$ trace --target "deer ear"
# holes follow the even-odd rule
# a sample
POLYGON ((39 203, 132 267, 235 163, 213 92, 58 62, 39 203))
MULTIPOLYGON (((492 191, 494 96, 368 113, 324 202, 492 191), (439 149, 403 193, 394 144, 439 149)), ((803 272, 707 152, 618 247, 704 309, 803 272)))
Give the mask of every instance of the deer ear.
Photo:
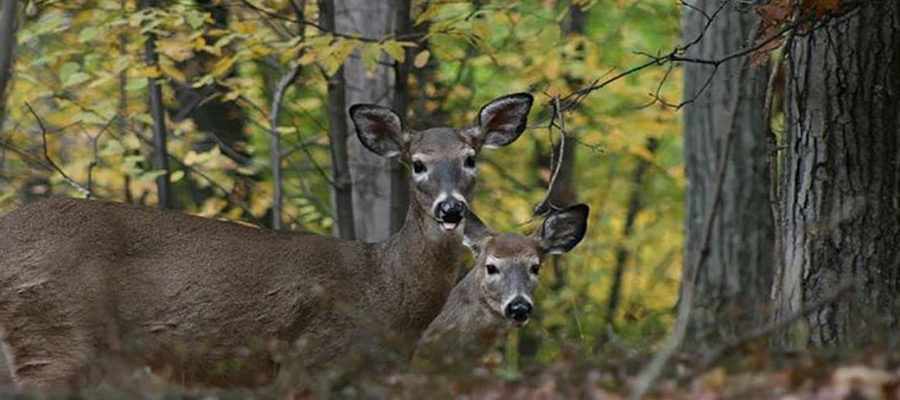
POLYGON ((526 93, 517 93, 495 99, 482 107, 478 117, 478 129, 473 131, 474 137, 482 146, 491 148, 505 146, 516 140, 525 129, 527 122, 527 117, 533 102, 533 97, 526 93))
POLYGON ((403 127, 399 116, 389 108, 370 104, 356 104, 349 108, 349 113, 357 131, 357 135, 362 144, 371 151, 383 157, 393 157, 399 155, 403 148, 403 127))
POLYGON ((589 207, 584 204, 578 204, 562 210, 556 209, 552 210, 550 214, 544 221, 537 234, 539 243, 544 252, 550 254, 561 254, 569 251, 573 248, 581 241, 585 234, 587 226, 587 219, 589 212, 589 207))
POLYGON ((484 243, 487 238, 493 235, 493 233, 471 210, 467 213, 463 237, 463 245, 467 247, 472 253, 476 258, 481 251, 484 243))

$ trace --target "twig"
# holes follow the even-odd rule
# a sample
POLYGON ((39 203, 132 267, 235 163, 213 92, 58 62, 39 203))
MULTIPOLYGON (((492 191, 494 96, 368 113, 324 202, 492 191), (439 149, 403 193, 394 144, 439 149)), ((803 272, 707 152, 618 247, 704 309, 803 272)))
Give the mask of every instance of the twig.
POLYGON ((553 206, 550 201, 551 196, 555 188, 557 179, 562 166, 567 134, 565 130, 565 118, 562 110, 560 106, 560 97, 554 96, 550 102, 553 106, 554 114, 548 126, 548 132, 552 132, 553 127, 557 127, 560 134, 560 140, 558 152, 558 156, 554 156, 552 138, 551 134, 551 166, 553 170, 549 181, 547 190, 543 198, 534 208, 533 213, 533 217, 541 216, 549 212, 553 206), (559 123, 555 123, 558 119, 559 123))
POLYGON ((692 378, 702 374, 712 368, 731 351, 741 347, 748 343, 762 338, 771 334, 785 329, 802 318, 849 295, 855 288, 855 281, 851 281, 842 285, 832 293, 822 298, 817 301, 806 305, 800 309, 789 315, 784 319, 772 322, 762 327, 756 329, 736 339, 717 348, 705 359, 698 369, 678 380, 683 382, 691 380, 692 378))
MULTIPOLYGON (((92 136, 85 132, 88 136, 91 143, 92 153, 92 158, 87 167, 87 189, 92 192, 93 188, 93 183, 92 174, 93 170, 99 162, 98 153, 98 140, 106 131, 112 123, 118 119, 118 116, 113 116, 100 131, 97 135, 92 136)), ((90 193, 87 196, 88 199, 94 195, 90 193)))
POLYGON ((52 159, 49 154, 47 139, 47 130, 42 120, 28 102, 25 102, 26 107, 36 120, 40 128, 43 148, 43 154, 45 159, 52 169, 60 174, 64 181, 87 197, 91 197, 92 194, 90 189, 78 183, 68 176, 52 159))
POLYGON ((299 126, 295 122, 295 132, 299 139, 299 147, 305 154, 318 173, 319 173, 329 186, 335 187, 335 183, 325 170, 319 165, 313 157, 311 153, 304 142, 299 126))

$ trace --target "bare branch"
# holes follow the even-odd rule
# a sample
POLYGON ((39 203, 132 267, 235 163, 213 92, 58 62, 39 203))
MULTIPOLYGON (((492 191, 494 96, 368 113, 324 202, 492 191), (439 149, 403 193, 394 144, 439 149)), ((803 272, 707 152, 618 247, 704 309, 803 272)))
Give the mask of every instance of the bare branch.
MULTIPOLYGON (((102 128, 98 134, 93 136, 85 132, 88 136, 91 143, 92 153, 92 158, 87 167, 87 187, 89 191, 93 192, 93 181, 92 176, 93 170, 99 162, 98 153, 98 140, 106 131, 112 123, 118 119, 118 114, 108 121, 106 125, 102 128)), ((88 199, 94 195, 90 193, 87 196, 88 199)))
POLYGON ((33 115, 37 122, 41 131, 43 150, 43 154, 46 161, 52 169, 60 174, 64 181, 86 196, 91 198, 92 194, 90 189, 78 183, 68 176, 52 159, 49 154, 47 139, 47 130, 42 120, 38 115, 30 104, 27 101, 25 104, 30 113, 33 115))
POLYGON ((537 217, 545 214, 550 211, 553 206, 550 201, 551 196, 554 190, 561 167, 563 163, 562 159, 564 155, 567 135, 565 125, 565 118, 561 109, 559 96, 554 96, 551 101, 553 107, 554 113, 547 130, 551 133, 551 161, 552 173, 549 181, 547 190, 543 198, 534 208, 533 213, 533 217, 537 217), (560 141, 559 145, 558 156, 554 156, 552 137, 552 130, 554 127, 558 128, 560 135, 560 141), (556 123, 557 119, 560 122, 556 123))

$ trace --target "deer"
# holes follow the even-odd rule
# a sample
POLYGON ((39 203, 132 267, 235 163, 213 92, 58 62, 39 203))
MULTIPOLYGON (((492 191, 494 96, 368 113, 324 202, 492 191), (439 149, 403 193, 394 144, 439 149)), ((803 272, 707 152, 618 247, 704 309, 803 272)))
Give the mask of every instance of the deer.
POLYGON ((549 254, 563 254, 573 249, 582 239, 586 232, 589 207, 583 203, 563 209, 552 208, 539 228, 527 236, 513 233, 497 234, 485 226, 473 212, 468 215, 464 243, 471 251, 475 260, 473 267, 453 289, 439 314, 429 325, 418 342, 412 365, 421 370, 452 367, 466 368, 474 364, 514 327, 525 326, 534 310, 533 292, 537 285, 542 260, 549 254))
POLYGON ((410 168, 411 194, 405 225, 389 239, 376 243, 365 243, 306 233, 269 230, 146 207, 94 200, 55 198, 24 206, 0 218, 0 335, 12 378, 19 387, 96 386, 106 373, 93 360, 112 359, 166 373, 177 383, 213 386, 257 386, 275 381, 279 367, 271 355, 248 355, 248 350, 280 343, 298 350, 296 363, 308 369, 332 365, 372 349, 411 354, 416 339, 438 313, 454 284, 463 251, 463 233, 476 179, 476 157, 482 149, 508 146, 524 132, 533 98, 524 92, 497 98, 480 108, 475 125, 459 128, 443 127, 415 130, 406 127, 397 113, 379 105, 357 104, 348 109, 359 140, 369 150, 381 156, 394 158, 410 168))

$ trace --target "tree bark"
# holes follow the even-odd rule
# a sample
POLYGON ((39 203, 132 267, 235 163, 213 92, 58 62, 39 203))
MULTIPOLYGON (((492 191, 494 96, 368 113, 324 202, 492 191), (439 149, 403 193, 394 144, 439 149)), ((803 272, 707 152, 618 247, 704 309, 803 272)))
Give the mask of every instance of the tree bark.
MULTIPOLYGON (((148 109, 153 122, 153 140, 154 150, 153 163, 155 170, 164 172, 156 179, 157 189, 157 205, 161 208, 172 208, 173 206, 170 177, 167 154, 167 132, 164 108, 160 83, 157 78, 148 77, 148 109)), ((156 35, 149 31, 145 36, 145 63, 149 66, 158 66, 158 54, 155 47, 156 35)), ((141 0, 141 8, 148 8, 157 6, 158 1, 152 0, 141 0)))
MULTIPOLYGON (((356 239, 368 242, 384 240, 399 228, 398 221, 403 221, 408 205, 405 196, 398 198, 394 195, 407 190, 403 167, 394 159, 386 159, 372 153, 361 144, 352 131, 347 139, 347 150, 352 181, 356 239)), ((383 53, 374 72, 368 77, 361 58, 352 56, 344 62, 344 74, 346 86, 346 105, 361 103, 373 103, 392 107, 406 119, 406 105, 394 101, 396 94, 394 87, 399 79, 387 56, 383 53)), ((335 31, 342 33, 357 33, 364 37, 379 38, 387 36, 403 25, 396 23, 397 16, 403 14, 395 10, 398 4, 394 1, 342 0, 335 3, 335 31)), ((344 117, 349 119, 347 112, 343 110, 344 117)))
MULTIPOLYGON (((345 80, 343 65, 328 79, 327 90, 327 111, 329 123, 329 134, 333 176, 332 201, 334 225, 338 236, 343 239, 350 240, 356 240, 352 193, 352 180, 350 174, 347 146, 348 130, 345 80)), ((333 31, 335 26, 334 7, 334 0, 319 0, 319 23, 324 29, 333 31)))
POLYGON ((16 27, 17 1, 13 0, 3 0, 0 6, 0 132, 3 132, 2 128, 5 117, 6 96, 7 88, 12 77, 12 64, 14 55, 16 27))
POLYGON ((786 117, 784 139, 781 230, 785 249, 780 278, 775 289, 775 318, 779 320, 833 292, 845 282, 855 282, 856 290, 847 299, 820 308, 783 339, 785 346, 866 344, 885 341, 896 343, 896 331, 900 314, 900 3, 894 1, 869 2, 856 12, 828 21, 824 27, 812 33, 800 33, 786 50, 788 72, 785 107, 786 117))
MULTIPOLYGON (((715 184, 721 143, 733 128, 734 133, 721 190, 721 209, 715 216, 710 238, 710 253, 700 271, 688 331, 694 345, 702 349, 736 338, 743 330, 764 323, 771 286, 774 243, 774 224, 768 199, 769 174, 766 161, 766 133, 763 112, 767 75, 764 68, 748 66, 745 60, 735 59, 723 64, 715 72, 711 66, 688 63, 684 65, 684 100, 697 99, 684 108, 684 160, 686 174, 683 273, 683 281, 691 276, 693 267, 699 258, 705 215, 717 188, 715 184)), ((708 20, 723 3, 717 0, 698 0, 690 7, 683 7, 683 39, 686 44, 702 36, 685 54, 689 57, 716 59, 745 47, 757 24, 758 17, 749 9, 739 9, 737 3, 729 1, 704 33, 708 20)))

